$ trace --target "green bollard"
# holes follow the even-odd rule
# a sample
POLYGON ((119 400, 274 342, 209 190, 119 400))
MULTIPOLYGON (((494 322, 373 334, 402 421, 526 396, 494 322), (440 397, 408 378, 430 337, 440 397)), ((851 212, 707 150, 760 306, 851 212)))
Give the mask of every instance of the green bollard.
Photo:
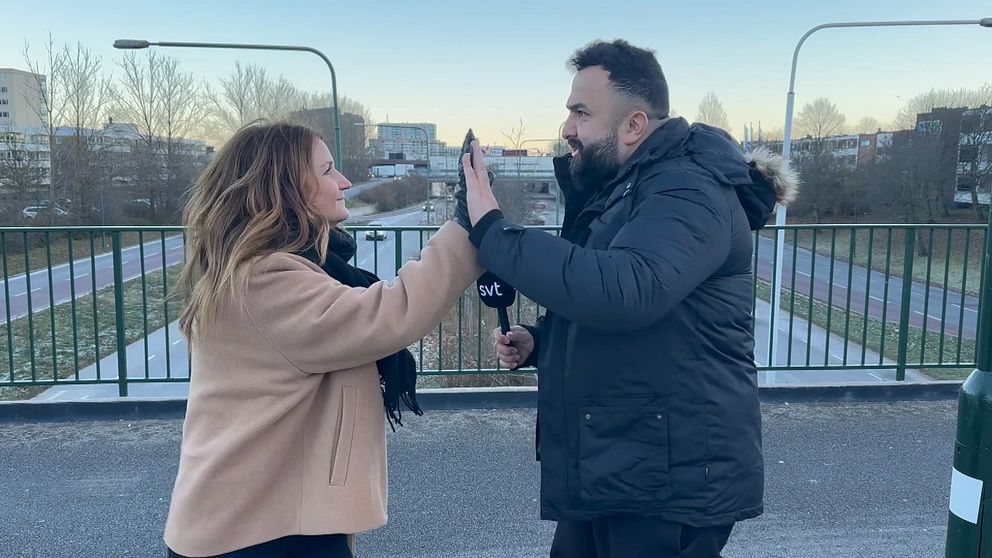
POLYGON ((987 485, 992 481, 992 372, 976 368, 962 386, 959 401, 958 418, 945 555, 946 558, 992 558, 992 516, 989 512, 991 491, 987 485))
POLYGON ((992 210, 989 214, 990 222, 985 241, 984 270, 977 335, 978 345, 977 366, 962 386, 959 398, 955 451, 953 463, 945 558, 992 558, 992 514, 988 513, 992 491, 988 485, 992 482, 992 210))

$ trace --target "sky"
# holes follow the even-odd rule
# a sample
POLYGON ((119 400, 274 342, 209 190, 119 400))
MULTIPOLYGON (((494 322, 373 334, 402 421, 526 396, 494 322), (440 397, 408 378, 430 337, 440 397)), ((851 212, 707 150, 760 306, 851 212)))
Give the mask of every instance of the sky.
MULTIPOLYGON (((613 0, 461 2, 442 0, 334 0, 125 2, 109 0, 81 4, 75 1, 21 0, 4 8, 4 30, 0 37, 0 67, 27 69, 22 54, 26 40, 34 58, 41 58, 50 33, 58 44, 80 42, 102 57, 105 72, 121 73, 116 64, 123 52, 112 49, 114 38, 305 45, 324 51, 335 67, 339 95, 353 97, 368 107, 375 122, 435 122, 440 139, 457 146, 470 126, 485 144, 505 144, 503 133, 524 125, 524 139, 554 138, 566 114, 564 106, 573 76, 565 62, 576 49, 593 40, 622 38, 655 51, 669 84, 672 109, 691 121, 696 117, 700 100, 710 91, 716 94, 727 111, 732 133, 739 138, 746 123, 768 130, 783 127, 792 53, 800 37, 814 25, 843 21, 977 19, 992 16, 992 1, 877 0, 787 1, 776 0, 718 1, 613 0)), ((974 88, 992 79, 987 69, 992 49, 992 29, 972 26, 842 29, 819 30, 806 41, 800 53, 796 86, 796 111, 817 97, 829 97, 852 124, 866 116, 889 122, 907 98, 934 88, 974 88)), ((232 72, 236 61, 260 65, 309 91, 329 91, 331 74, 321 60, 310 53, 162 48, 160 53, 179 59, 182 68, 211 83, 232 72)))

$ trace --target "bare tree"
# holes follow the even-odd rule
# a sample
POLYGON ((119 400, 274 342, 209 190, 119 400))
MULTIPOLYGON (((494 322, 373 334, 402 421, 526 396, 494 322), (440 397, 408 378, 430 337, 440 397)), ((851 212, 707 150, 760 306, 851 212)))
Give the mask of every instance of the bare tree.
POLYGON ((508 132, 501 131, 501 134, 507 142, 507 147, 513 149, 521 149, 523 142, 526 129, 520 117, 518 127, 513 128, 508 132))
POLYGON ((932 112, 935 108, 976 107, 984 105, 992 105, 992 83, 987 83, 975 89, 933 89, 910 98, 898 112, 894 124, 895 129, 915 129, 917 114, 932 112))
POLYGON ((74 215, 78 218, 83 218, 92 206, 91 202, 98 188, 104 188, 109 177, 103 155, 103 149, 96 131, 103 120, 107 102, 113 93, 110 79, 102 75, 102 59, 79 42, 74 47, 64 46, 62 75, 57 77, 63 82, 65 100, 65 121, 58 131, 56 141, 56 150, 53 154, 52 164, 61 180, 60 188, 72 201, 74 215))
POLYGON ((151 51, 142 60, 135 52, 126 53, 119 65, 124 72, 120 79, 117 111, 134 124, 142 141, 134 161, 138 163, 134 177, 148 188, 148 198, 160 217, 172 222, 177 218, 180 192, 189 186, 188 165, 199 159, 195 144, 187 139, 196 133, 205 113, 199 86, 191 74, 180 70, 177 59, 160 56, 151 51))
POLYGON ((699 105, 696 121, 723 129, 730 132, 731 128, 728 121, 727 114, 717 96, 713 92, 709 92, 704 96, 699 105))
POLYGON ((758 136, 757 140, 761 142, 780 141, 784 140, 784 127, 779 127, 768 130, 762 130, 759 126, 758 136))
POLYGON ((819 98, 806 104, 795 119, 796 137, 808 136, 818 140, 834 135, 845 133, 846 119, 838 110, 835 105, 826 98, 819 98))
MULTIPOLYGON (((56 141, 55 134, 57 126, 64 121, 66 103, 60 78, 65 61, 65 53, 56 48, 54 37, 50 34, 45 46, 46 58, 40 62, 30 56, 30 44, 27 40, 21 52, 29 71, 35 76, 39 97, 30 96, 25 99, 28 106, 35 112, 47 138, 50 157, 53 157, 56 151, 56 141)), ((52 160, 49 176, 48 202, 52 206, 56 206, 56 166, 52 160)))
MULTIPOLYGON (((886 154, 867 170, 865 180, 868 187, 865 191, 866 203, 871 206, 885 208, 897 216, 902 223, 934 223, 943 209, 943 186, 940 170, 940 162, 942 146, 939 136, 909 133, 895 141, 886 154)), ((924 239, 924 231, 920 229, 917 244, 918 255, 927 256, 927 245, 924 239)))
POLYGON ((817 224, 825 217, 841 213, 848 213, 853 210, 849 202, 853 199, 849 191, 854 183, 851 169, 830 151, 826 149, 818 149, 805 154, 798 161, 797 167, 802 178, 803 194, 790 209, 790 214, 799 215, 810 215, 817 224))
POLYGON ((846 119, 827 98, 819 98, 805 105, 795 120, 796 137, 808 137, 812 139, 799 158, 799 169, 804 183, 804 194, 796 205, 796 214, 809 213, 819 223, 823 217, 838 211, 847 212, 842 206, 849 197, 847 192, 853 182, 852 172, 832 151, 826 138, 844 132, 846 119))
MULTIPOLYGON (((212 132, 219 137, 226 137, 238 129, 251 122, 262 119, 270 121, 288 119, 292 113, 309 109, 333 107, 331 94, 309 93, 300 90, 283 76, 271 77, 263 67, 252 64, 243 64, 237 62, 233 73, 220 80, 220 91, 215 90, 205 84, 204 88, 214 126, 212 132)), ((341 101, 341 112, 349 112, 365 117, 369 116, 366 108, 356 101, 343 97, 341 101)))
POLYGON ((16 215, 14 206, 7 207, 6 203, 11 202, 19 206, 29 203, 38 203, 48 173, 39 160, 40 154, 35 150, 29 149, 30 139, 19 133, 11 131, 0 132, 0 161, 0 192, 4 201, 2 210, 11 215, 16 215))
POLYGON ((208 85, 204 85, 205 95, 209 102, 209 114, 213 119, 219 136, 227 135, 259 117, 257 108, 250 93, 253 84, 255 67, 251 65, 243 66, 240 62, 236 62, 234 72, 225 78, 220 78, 220 92, 216 91, 208 85))
POLYGON ((866 116, 860 119, 851 129, 851 133, 864 134, 872 134, 882 129, 882 124, 877 118, 866 116))

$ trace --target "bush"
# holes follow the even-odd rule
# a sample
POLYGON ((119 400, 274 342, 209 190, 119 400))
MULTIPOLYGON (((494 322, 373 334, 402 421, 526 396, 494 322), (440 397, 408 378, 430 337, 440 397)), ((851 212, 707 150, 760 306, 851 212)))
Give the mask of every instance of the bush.
POLYGON ((411 176, 392 181, 386 184, 362 193, 356 198, 362 202, 373 205, 378 213, 401 209, 427 200, 427 179, 420 176, 411 176))

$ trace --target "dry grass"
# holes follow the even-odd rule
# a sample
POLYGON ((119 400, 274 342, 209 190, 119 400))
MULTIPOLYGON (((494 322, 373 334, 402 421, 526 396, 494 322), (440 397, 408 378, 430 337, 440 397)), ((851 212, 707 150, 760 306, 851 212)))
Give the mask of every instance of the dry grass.
MULTIPOLYGON (((899 358, 899 325, 892 323, 887 323, 852 312, 848 314, 837 308, 814 300, 811 308, 809 298, 789 291, 783 291, 781 307, 788 312, 793 307, 795 318, 805 320, 842 337, 847 336, 848 340, 896 362, 899 358)), ((941 338, 939 333, 909 326, 906 353, 906 367, 917 370, 934 379, 964 379, 973 368, 976 355, 976 344, 973 340, 946 334, 941 338)), ((757 296, 766 301, 770 299, 771 289, 767 283, 759 282, 757 296)), ((802 366, 802 357, 792 360, 795 365, 802 366)), ((824 368, 819 363, 805 363, 815 368, 824 368)), ((870 366, 880 362, 865 362, 870 366)), ((851 358, 860 358, 852 353, 851 358)))
MULTIPOLYGON (((0 387, 0 400, 23 399, 35 396, 48 387, 8 387, 17 382, 74 378, 76 372, 117 351, 116 338, 115 294, 112 286, 97 292, 95 310, 93 294, 79 296, 74 304, 68 303, 44 310, 0 326, 0 387)), ((170 268, 167 276, 160 271, 146 276, 145 284, 139 278, 125 283, 123 289, 126 343, 133 343, 179 317, 180 303, 164 298, 163 279, 169 287, 175 283, 180 266, 170 268)))

